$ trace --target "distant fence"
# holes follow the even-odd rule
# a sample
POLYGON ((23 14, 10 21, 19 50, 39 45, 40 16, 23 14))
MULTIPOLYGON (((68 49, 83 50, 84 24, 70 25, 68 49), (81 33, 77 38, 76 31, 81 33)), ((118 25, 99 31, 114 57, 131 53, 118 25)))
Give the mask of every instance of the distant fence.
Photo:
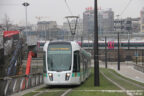
POLYGON ((43 74, 41 73, 33 73, 35 74, 25 75, 19 75, 8 77, 0 78, 0 96, 7 96, 20 91, 30 88, 37 86, 41 84, 43 84, 43 74))

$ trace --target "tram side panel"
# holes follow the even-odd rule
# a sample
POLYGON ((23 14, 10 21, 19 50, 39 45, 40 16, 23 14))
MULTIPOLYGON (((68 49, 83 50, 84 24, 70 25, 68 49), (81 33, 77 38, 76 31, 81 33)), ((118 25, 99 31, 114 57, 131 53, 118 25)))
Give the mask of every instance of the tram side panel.
POLYGON ((80 64, 80 68, 81 80, 83 82, 89 77, 91 70, 90 72, 91 67, 90 69, 91 65, 90 66, 91 62, 90 60, 91 60, 89 55, 84 53, 82 50, 80 56, 80 62, 81 60, 80 64))
POLYGON ((73 55, 73 70, 72 70, 72 79, 73 79, 72 82, 75 82, 75 84, 78 84, 78 85, 81 84, 81 73, 80 73, 80 51, 78 50, 77 51, 74 51, 74 55, 73 55), (73 80, 74 80, 74 81, 73 80))

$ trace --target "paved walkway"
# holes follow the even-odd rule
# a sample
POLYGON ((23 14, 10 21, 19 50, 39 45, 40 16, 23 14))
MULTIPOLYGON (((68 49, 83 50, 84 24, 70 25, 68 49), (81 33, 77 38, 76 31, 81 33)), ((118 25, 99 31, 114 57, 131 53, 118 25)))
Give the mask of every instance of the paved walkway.
MULTIPOLYGON (((120 69, 120 71, 117 70, 117 65, 113 64, 109 65, 108 64, 108 68, 114 69, 114 70, 123 76, 137 81, 143 83, 144 83, 144 73, 141 72, 136 70, 135 68, 134 70, 134 66, 129 64, 130 65, 127 65, 121 64, 120 69)), ((104 67, 104 63, 100 62, 100 67, 104 67)))

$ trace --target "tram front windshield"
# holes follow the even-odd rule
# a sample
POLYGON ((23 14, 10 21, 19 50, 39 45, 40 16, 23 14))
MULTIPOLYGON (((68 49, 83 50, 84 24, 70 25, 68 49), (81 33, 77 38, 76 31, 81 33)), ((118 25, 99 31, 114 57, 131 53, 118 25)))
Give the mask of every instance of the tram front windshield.
POLYGON ((67 71, 71 69, 72 52, 71 45, 68 43, 64 44, 66 43, 62 44, 64 43, 50 43, 48 49, 48 57, 47 55, 48 59, 47 57, 48 65, 48 70, 51 71, 67 71))

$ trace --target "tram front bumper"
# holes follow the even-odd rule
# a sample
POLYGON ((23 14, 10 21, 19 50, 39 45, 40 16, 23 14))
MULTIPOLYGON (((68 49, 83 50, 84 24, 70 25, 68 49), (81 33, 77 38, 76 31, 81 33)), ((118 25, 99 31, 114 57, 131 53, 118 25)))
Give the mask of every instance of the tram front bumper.
POLYGON ((44 77, 44 83, 48 85, 80 85, 81 84, 80 79, 80 77, 73 77, 75 78, 71 77, 69 80, 65 81, 67 80, 55 80, 51 81, 48 77, 44 77))

